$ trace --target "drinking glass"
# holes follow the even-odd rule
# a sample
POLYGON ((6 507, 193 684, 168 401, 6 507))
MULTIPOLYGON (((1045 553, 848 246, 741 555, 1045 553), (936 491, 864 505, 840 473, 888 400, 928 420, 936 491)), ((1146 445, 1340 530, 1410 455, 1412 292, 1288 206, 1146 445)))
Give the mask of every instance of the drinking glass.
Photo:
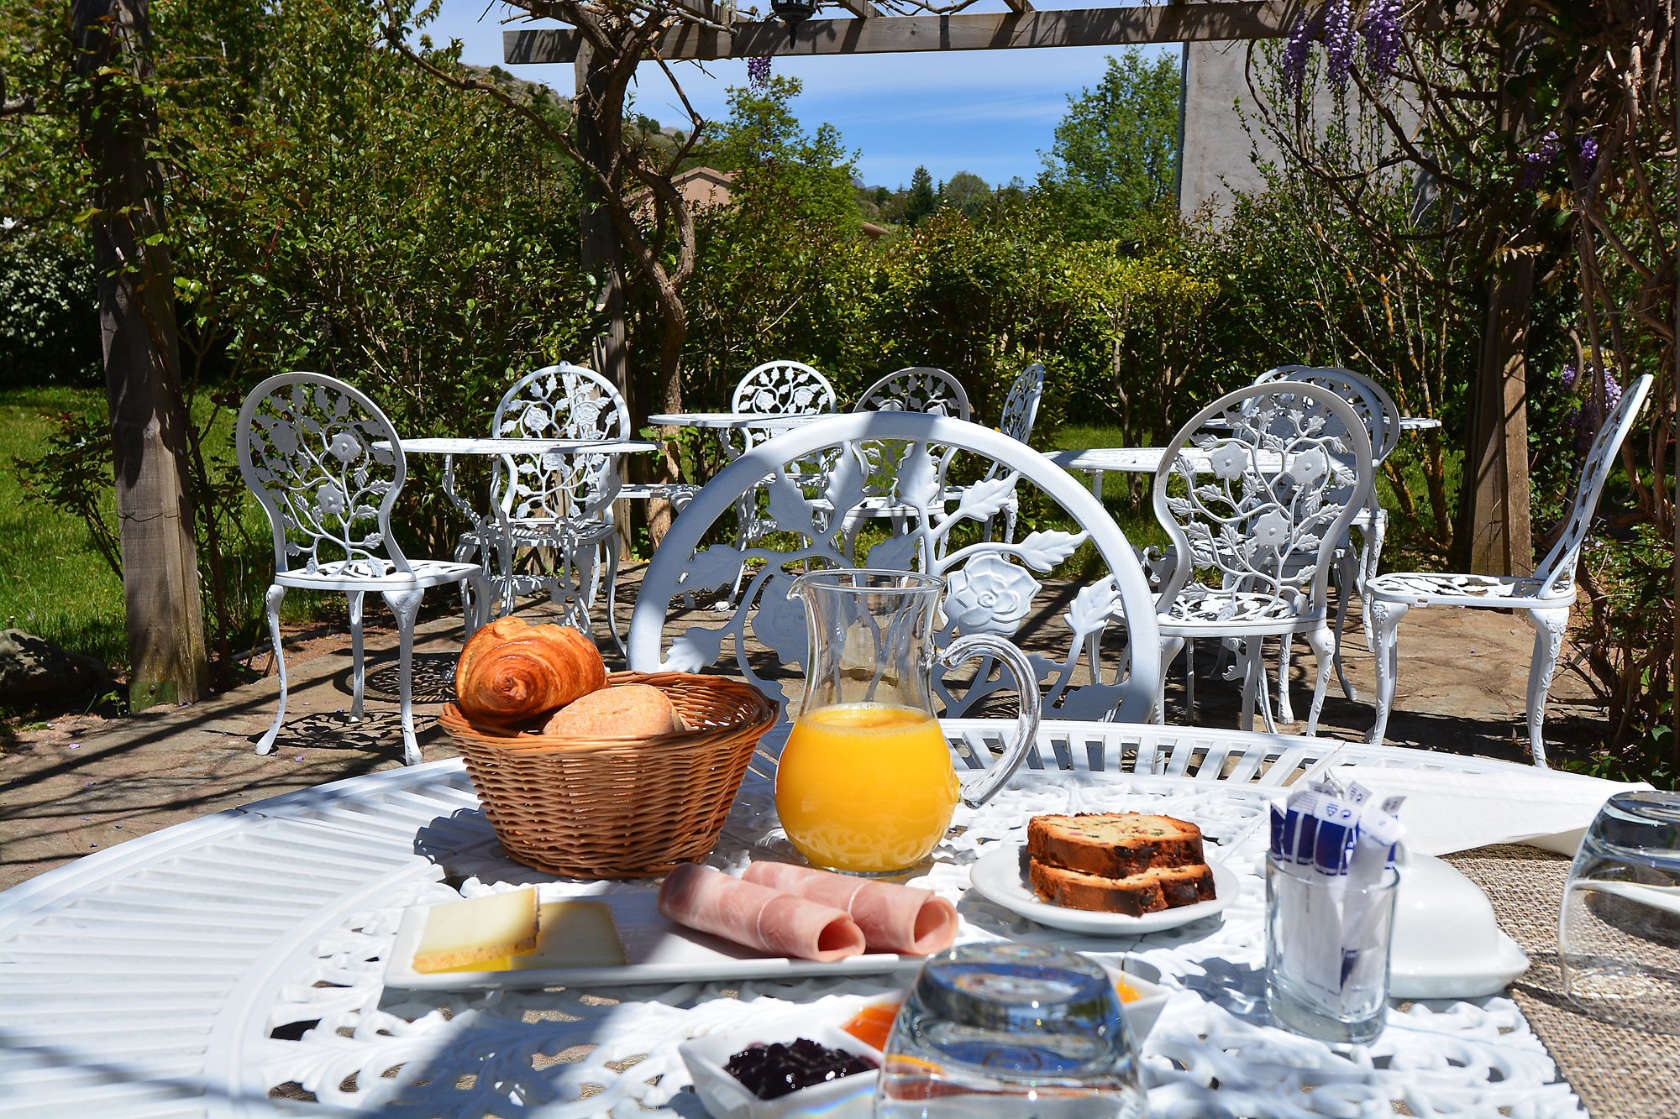
POLYGON ((1398 871, 1388 867, 1374 884, 1362 888, 1320 873, 1314 866, 1282 862, 1268 854, 1266 923, 1268 1008, 1276 1024, 1297 1033, 1336 1044, 1366 1044, 1379 1036, 1385 1025, 1394 908, 1398 882, 1398 871))
POLYGON ((931 958, 921 970, 893 1025, 877 1090, 875 1115, 884 1119, 1035 1116, 1050 1119, 1133 1119, 1146 1113, 1136 1051, 1112 980, 1099 965, 1074 953, 1044 946, 997 943, 960 945, 931 958))
POLYGON ((1588 1014, 1615 1023, 1663 1033, 1680 1033, 1680 793, 1655 791, 1618 792, 1607 801, 1587 831, 1570 870, 1559 919, 1560 961, 1565 995, 1588 1014))

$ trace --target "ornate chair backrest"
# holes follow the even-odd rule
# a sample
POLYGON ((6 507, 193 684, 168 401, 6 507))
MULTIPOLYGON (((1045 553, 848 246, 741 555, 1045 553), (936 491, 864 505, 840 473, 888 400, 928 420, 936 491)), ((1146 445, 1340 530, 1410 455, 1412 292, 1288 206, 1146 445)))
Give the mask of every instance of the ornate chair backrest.
POLYGON ((1030 438, 1043 392, 1045 373, 1043 364, 1033 363, 1024 369, 1015 379, 1005 400, 1002 410, 999 429, 1006 435, 1024 444, 1030 444, 1030 438))
MULTIPOLYGON (((1044 457, 996 431, 945 417, 893 411, 837 415, 779 435, 749 452, 707 483, 666 535, 645 576, 630 629, 629 663, 639 671, 696 670, 720 660, 726 638, 733 646, 734 671, 786 702, 798 697, 783 685, 807 662, 806 628, 802 605, 786 596, 794 575, 817 567, 852 566, 931 572, 949 580, 936 642, 942 649, 964 631, 1012 635, 1036 617, 1033 649, 1054 648, 1058 655, 1030 654, 1043 686, 1041 705, 1046 716, 1141 721, 1149 714, 1159 673, 1154 597, 1125 535, 1085 486, 1044 457), (880 496, 870 485, 870 463, 884 459, 898 463, 887 499, 903 510, 902 533, 875 544, 867 555, 856 554, 848 514, 880 496), (1059 507, 1070 531, 1040 529, 1013 543, 980 539, 983 527, 1019 489, 1031 486, 1059 507), (700 545, 742 494, 766 487, 777 534, 748 549, 700 545), (728 616, 698 618, 664 650, 663 630, 674 604, 733 581, 745 563, 750 576, 728 616), (1035 579, 1060 567, 1087 541, 1109 572, 1074 592, 1064 606, 1035 579), (1091 677, 1090 648, 1098 657, 1108 620, 1123 615, 1130 642, 1117 670, 1091 677), (993 478, 969 485, 955 502, 944 501, 946 473, 956 469, 972 477, 994 462, 1004 466, 993 478), (818 480, 802 474, 798 464, 815 456, 831 459, 834 467, 818 480), (1044 639, 1059 620, 1066 629, 1066 645, 1044 639), (749 634, 773 653, 749 655, 749 634), (814 516, 811 499, 822 498, 822 513, 814 516)), ((934 686, 950 717, 971 712, 1007 680, 985 677, 963 687, 934 667, 934 686)))
POLYGON ((1301 365, 1287 365, 1268 370, 1253 383, 1260 384, 1279 379, 1320 385, 1336 392, 1354 407, 1365 424, 1372 448, 1374 464, 1381 466, 1397 446, 1400 434, 1400 416, 1398 407, 1391 396, 1371 378, 1344 367, 1316 367, 1301 365))
POLYGON ((412 569, 390 532, 390 513, 406 476, 406 464, 392 423, 364 393, 334 378, 309 372, 290 372, 269 377, 252 390, 241 407, 236 426, 236 451, 243 479, 263 507, 272 527, 276 569, 315 571, 323 564, 347 560, 356 565, 347 573, 377 575, 412 569))
POLYGON ((1259 621, 1323 610, 1329 564, 1349 524, 1368 500, 1373 474, 1369 439, 1360 415, 1336 392, 1314 384, 1275 380, 1242 388, 1210 404, 1189 421, 1170 444, 1155 478, 1155 514, 1169 535, 1178 561, 1162 586, 1161 609, 1166 610, 1199 569, 1217 569, 1221 584, 1257 596, 1243 615, 1259 621))
MULTIPOLYGON (((763 363, 746 374, 737 385, 732 396, 731 411, 740 414, 804 414, 834 411, 837 398, 831 383, 815 368, 797 361, 782 360, 763 363)), ((740 435, 745 448, 750 449, 770 437, 766 432, 743 429, 740 435)))
MULTIPOLYGON (((630 419, 626 402, 610 380, 590 369, 562 362, 530 372, 512 386, 499 403, 491 425, 492 437, 623 440, 631 437, 630 419)), ((494 461, 491 488, 492 503, 510 520, 546 520, 564 516, 592 518, 615 498, 620 485, 614 456, 574 452, 557 452, 550 454, 508 455, 494 461)))
POLYGON ((934 367, 906 367, 884 376, 862 393, 852 410, 856 412, 877 411, 904 411, 951 417, 967 421, 971 419, 971 405, 964 387, 947 371, 934 367))
POLYGON ((1593 514, 1621 446, 1632 427, 1651 387, 1652 377, 1646 373, 1623 392, 1621 398, 1599 429, 1587 454, 1572 502, 1570 516, 1564 531, 1542 559, 1536 573, 1546 597, 1571 596, 1581 549, 1590 526, 1593 514))

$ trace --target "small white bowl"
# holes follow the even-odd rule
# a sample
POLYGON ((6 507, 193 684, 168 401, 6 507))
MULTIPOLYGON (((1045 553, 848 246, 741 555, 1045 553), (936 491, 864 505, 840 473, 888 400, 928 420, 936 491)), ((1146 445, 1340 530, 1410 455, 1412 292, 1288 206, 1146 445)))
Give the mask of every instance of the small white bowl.
MULTIPOLYGON (((794 1041, 794 1037, 757 1030, 705 1036, 680 1044, 678 1050, 692 1078, 695 1090, 713 1119, 775 1119, 796 1115, 820 1115, 827 1119, 870 1119, 878 1073, 862 1073, 795 1091, 771 1100, 761 1100, 724 1068, 731 1056, 755 1044, 794 1041)), ((830 1048, 869 1058, 879 1069, 883 1054, 835 1026, 821 1024, 799 1029, 796 1036, 808 1038, 830 1048)))
POLYGON ((1139 994, 1137 999, 1122 1002, 1122 1009, 1135 1045, 1141 1049, 1145 1038, 1158 1019, 1168 1000, 1170 990, 1158 984, 1162 974, 1157 967, 1142 960, 1127 958, 1118 966, 1105 963, 1104 967, 1117 979, 1122 981, 1139 994))

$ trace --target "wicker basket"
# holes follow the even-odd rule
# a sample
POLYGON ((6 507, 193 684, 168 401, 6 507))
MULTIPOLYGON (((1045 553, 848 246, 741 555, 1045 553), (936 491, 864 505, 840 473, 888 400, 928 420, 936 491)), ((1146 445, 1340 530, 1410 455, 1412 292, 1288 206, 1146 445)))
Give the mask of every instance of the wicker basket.
POLYGON ((557 875, 593 878, 647 877, 664 873, 679 862, 703 860, 713 848, 758 741, 777 718, 777 705, 746 683, 716 676, 676 673, 621 673, 610 675, 608 685, 640 683, 657 687, 669 697, 689 730, 652 738, 555 740, 533 732, 470 725, 453 703, 444 707, 439 721, 462 752, 469 774, 495 832, 509 855, 521 863, 557 875))

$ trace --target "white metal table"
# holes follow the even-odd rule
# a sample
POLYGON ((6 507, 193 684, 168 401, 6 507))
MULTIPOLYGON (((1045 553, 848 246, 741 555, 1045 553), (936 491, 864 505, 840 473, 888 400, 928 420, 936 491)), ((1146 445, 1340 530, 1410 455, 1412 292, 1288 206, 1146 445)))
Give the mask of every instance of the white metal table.
POLYGON ((762 430, 774 433, 798 427, 835 414, 830 412, 782 413, 685 412, 653 414, 648 417, 649 425, 735 431, 750 429, 762 430))
MULTIPOLYGON (((1073 449, 1048 452, 1047 457, 1064 469, 1089 474, 1091 492, 1101 499, 1104 473, 1109 471, 1151 474, 1157 473, 1168 449, 1164 446, 1073 449)), ((1178 456, 1198 473, 1211 472, 1212 468, 1207 452, 1186 449, 1178 456)), ((1276 472, 1282 468, 1282 456, 1272 451, 1255 451, 1254 456, 1258 470, 1276 472)))
MULTIPOLYGON (((503 857, 458 760, 342 780, 169 828, 86 857, 0 895, 0 1115, 268 1115, 275 1095, 314 1100, 343 1114, 700 1115, 675 1046, 690 1036, 745 1027, 771 1032, 844 1017, 897 982, 890 977, 504 992, 387 991, 381 977, 403 908, 547 878, 503 857)), ((1163 811, 1197 820, 1243 886, 1221 919, 1125 940, 1094 940, 1042 928, 970 896, 960 900, 964 939, 1039 938, 1097 953, 1132 952, 1162 968, 1173 995, 1142 1049, 1153 1116, 1450 1114, 1581 1115, 1579 1103, 1513 1002, 1505 997, 1420 1003, 1395 1011, 1377 1043, 1339 1056, 1325 1045, 1271 1028, 1263 1006, 1262 864, 1266 805, 1289 782, 1326 764, 1415 767, 1481 773, 1493 797, 1501 775, 1526 765, 1300 738, 1157 726, 1046 722, 1025 766, 985 809, 963 810, 921 882, 956 899, 978 852, 1022 836, 1029 814, 1084 809, 1163 811)), ((711 862, 733 870, 754 850, 786 843, 773 826, 769 777, 749 773, 711 862)), ((1014 724, 966 719, 945 724, 960 765, 975 766, 1014 724)), ((651 890, 650 884, 613 883, 606 890, 651 890)), ((549 888, 590 893, 598 883, 549 888)))

